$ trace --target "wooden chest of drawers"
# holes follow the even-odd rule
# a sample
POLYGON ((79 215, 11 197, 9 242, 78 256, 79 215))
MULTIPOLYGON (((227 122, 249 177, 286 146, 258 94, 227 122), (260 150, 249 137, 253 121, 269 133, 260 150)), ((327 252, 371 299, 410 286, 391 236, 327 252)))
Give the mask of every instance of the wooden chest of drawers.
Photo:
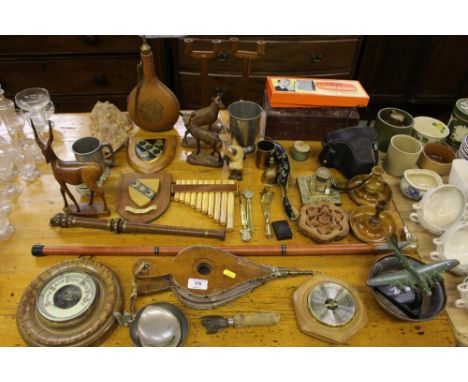
MULTIPOLYGON (((255 50, 255 42, 261 39, 266 41, 266 55, 251 62, 251 74, 249 99, 262 104, 266 78, 267 75, 286 75, 306 77, 340 78, 349 79, 353 77, 361 41, 361 37, 345 36, 240 36, 239 49, 248 50, 255 50)), ((242 61, 230 54, 228 40, 230 36, 208 36, 198 37, 194 36, 196 50, 211 49, 211 42, 214 37, 222 40, 222 52, 215 58, 209 61, 209 83, 210 91, 214 94, 216 88, 225 89, 226 93, 224 99, 226 104, 239 99, 241 92, 240 84, 242 69, 242 61)), ((201 79, 199 73, 200 62, 185 54, 183 38, 171 39, 174 87, 182 108, 188 109, 202 106, 200 96, 201 79)))
MULTIPOLYGON (((57 112, 76 111, 90 111, 96 102, 108 100, 114 103, 122 110, 126 110, 126 98, 137 82, 137 64, 139 60, 139 47, 142 39, 137 36, 0 36, 0 81, 8 97, 13 98, 18 91, 30 87, 43 87, 49 90, 57 112)), ((155 54, 158 75, 162 76, 163 68, 163 57, 159 54, 155 54)), ((162 40, 150 40, 154 50, 159 52, 162 40)))

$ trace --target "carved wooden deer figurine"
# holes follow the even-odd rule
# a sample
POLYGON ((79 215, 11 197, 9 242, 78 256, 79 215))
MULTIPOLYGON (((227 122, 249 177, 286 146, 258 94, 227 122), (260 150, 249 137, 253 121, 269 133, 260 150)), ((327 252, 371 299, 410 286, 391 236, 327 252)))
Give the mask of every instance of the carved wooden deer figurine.
POLYGON ((222 159, 220 151, 222 147, 222 142, 217 133, 210 131, 204 129, 194 124, 192 118, 192 114, 187 114, 179 113, 183 118, 184 124, 188 132, 196 139, 197 147, 196 151, 196 155, 200 154, 201 146, 200 142, 204 143, 213 149, 211 156, 215 153, 218 155, 219 163, 222 163, 222 159))
POLYGON ((64 200, 64 211, 74 214, 80 215, 108 215, 110 212, 107 205, 103 190, 97 183, 103 173, 103 169, 99 164, 92 162, 64 161, 60 160, 56 155, 51 146, 54 139, 52 125, 49 120, 49 138, 46 145, 41 142, 34 124, 31 119, 31 124, 36 142, 43 154, 47 163, 50 163, 53 174, 60 186, 60 191, 64 200), (83 211, 83 204, 81 208, 73 195, 68 188, 66 184, 77 185, 84 184, 90 189, 90 197, 88 205, 90 207, 83 211), (104 206, 102 210, 97 210, 93 204, 94 193, 101 198, 104 206), (75 205, 76 211, 72 211, 68 204, 66 196, 67 194, 75 205))
MULTIPOLYGON (((225 107, 222 101, 223 92, 218 92, 217 96, 211 99, 210 105, 201 109, 194 111, 190 113, 192 123, 197 126, 201 127, 207 125, 208 125, 208 130, 217 132, 218 134, 223 128, 216 128, 214 122, 217 120, 219 111, 225 109, 225 107)), ((183 141, 185 141, 189 131, 187 130, 184 136, 183 141)))

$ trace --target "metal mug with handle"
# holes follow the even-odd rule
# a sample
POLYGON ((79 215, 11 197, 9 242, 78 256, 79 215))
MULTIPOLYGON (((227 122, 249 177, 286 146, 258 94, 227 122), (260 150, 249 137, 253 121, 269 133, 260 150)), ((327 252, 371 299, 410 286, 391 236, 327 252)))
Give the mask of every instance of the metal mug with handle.
POLYGON ((102 143, 98 138, 92 137, 84 137, 75 141, 72 146, 73 151, 77 160, 81 162, 93 162, 97 163, 101 165, 103 169, 112 166, 114 163, 114 154, 112 146, 108 143, 102 143))

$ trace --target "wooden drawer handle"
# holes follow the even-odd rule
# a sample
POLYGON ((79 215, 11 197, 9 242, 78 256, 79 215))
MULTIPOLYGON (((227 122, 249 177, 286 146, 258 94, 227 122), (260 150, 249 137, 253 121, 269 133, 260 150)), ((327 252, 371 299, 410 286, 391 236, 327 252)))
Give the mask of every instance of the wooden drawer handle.
POLYGON ((94 76, 94 81, 96 85, 103 86, 107 85, 108 81, 104 73, 99 73, 94 76))
POLYGON ((227 92, 228 94, 228 89, 224 88, 216 87, 215 90, 216 94, 221 94, 219 95, 224 96, 227 92))
POLYGON ((228 60, 229 56, 229 53, 221 53, 216 56, 216 60, 219 62, 223 62, 227 60, 228 60))
POLYGON ((314 63, 320 63, 324 56, 322 55, 324 54, 319 53, 315 53, 311 55, 311 58, 314 63))
POLYGON ((97 43, 98 37, 93 35, 86 35, 88 36, 84 36, 84 40, 86 44, 91 45, 95 45, 97 43))

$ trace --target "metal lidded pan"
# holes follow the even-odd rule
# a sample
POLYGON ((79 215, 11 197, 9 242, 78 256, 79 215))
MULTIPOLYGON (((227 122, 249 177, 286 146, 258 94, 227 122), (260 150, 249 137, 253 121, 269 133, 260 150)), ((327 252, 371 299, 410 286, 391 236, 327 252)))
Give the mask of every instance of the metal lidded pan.
POLYGON ((138 347, 171 347, 182 346, 188 334, 189 326, 188 319, 181 309, 174 305, 166 302, 157 302, 148 305, 138 311, 129 326, 130 332, 130 336, 134 345, 138 347))

